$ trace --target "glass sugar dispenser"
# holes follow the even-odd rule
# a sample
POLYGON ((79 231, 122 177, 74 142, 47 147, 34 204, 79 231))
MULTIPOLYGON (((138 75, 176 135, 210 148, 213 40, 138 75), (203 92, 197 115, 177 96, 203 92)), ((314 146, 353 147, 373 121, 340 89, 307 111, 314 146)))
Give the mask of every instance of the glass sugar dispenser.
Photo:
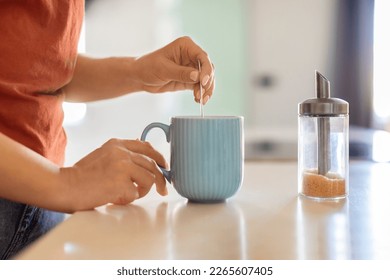
POLYGON ((298 191, 301 195, 318 200, 336 200, 344 198, 348 195, 349 155, 349 103, 341 99, 330 97, 330 81, 317 71, 315 73, 315 80, 316 98, 309 99, 299 104, 298 108, 299 112, 298 123, 298 191))

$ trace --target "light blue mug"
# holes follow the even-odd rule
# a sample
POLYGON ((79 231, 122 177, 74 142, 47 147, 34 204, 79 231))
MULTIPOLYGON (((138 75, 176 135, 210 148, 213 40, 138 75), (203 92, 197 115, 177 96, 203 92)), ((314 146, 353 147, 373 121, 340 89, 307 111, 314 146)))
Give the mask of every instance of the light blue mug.
POLYGON ((180 195, 194 202, 221 202, 234 195, 239 189, 243 181, 244 143, 243 123, 244 119, 240 116, 222 116, 196 117, 187 116, 183 117, 175 117, 171 118, 171 124, 167 125, 162 123, 152 123, 145 128, 140 139, 144 142, 147 135, 150 130, 154 128, 161 128, 165 133, 167 141, 171 143, 170 152, 170 171, 162 169, 165 177, 174 187, 180 195))

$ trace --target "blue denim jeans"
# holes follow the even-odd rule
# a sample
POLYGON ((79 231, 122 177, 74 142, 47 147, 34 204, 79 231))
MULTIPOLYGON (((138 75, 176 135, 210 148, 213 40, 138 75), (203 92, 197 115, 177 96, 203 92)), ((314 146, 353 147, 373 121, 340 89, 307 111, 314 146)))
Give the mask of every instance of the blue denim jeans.
POLYGON ((17 253, 38 238, 64 220, 64 214, 47 210, 32 206, 14 202, 0 198, 0 259, 8 259, 13 257, 17 253))

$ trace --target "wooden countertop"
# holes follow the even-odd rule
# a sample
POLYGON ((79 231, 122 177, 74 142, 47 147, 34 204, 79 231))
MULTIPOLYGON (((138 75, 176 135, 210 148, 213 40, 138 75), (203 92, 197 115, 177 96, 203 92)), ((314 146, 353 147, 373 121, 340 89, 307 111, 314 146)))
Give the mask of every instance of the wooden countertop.
POLYGON ((196 259, 386 259, 390 259, 390 186, 390 164, 355 161, 350 163, 350 197, 338 202, 317 202, 297 195, 297 162, 246 162, 243 186, 235 196, 224 203, 214 204, 194 204, 179 196, 171 186, 167 197, 159 197, 154 190, 147 197, 127 206, 107 205, 92 211, 78 212, 71 216, 63 223, 33 244, 19 255, 16 259, 196 259))

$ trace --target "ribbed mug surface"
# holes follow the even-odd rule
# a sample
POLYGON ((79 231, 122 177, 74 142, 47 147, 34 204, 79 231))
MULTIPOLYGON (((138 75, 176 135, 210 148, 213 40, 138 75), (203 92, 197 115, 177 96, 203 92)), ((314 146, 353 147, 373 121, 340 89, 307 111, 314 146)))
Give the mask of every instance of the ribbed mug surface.
POLYGON ((190 200, 199 201, 215 201, 224 200, 235 194, 241 185, 243 177, 243 117, 208 117, 200 118, 176 117, 171 120, 170 138, 171 144, 171 160, 172 182, 176 190, 183 196, 190 200))
POLYGON ((187 117, 175 117, 171 118, 171 124, 167 125, 162 123, 153 123, 147 126, 142 133, 141 140, 145 140, 149 131, 154 128, 159 128, 163 130, 166 135, 167 141, 171 143, 171 170, 169 171, 162 169, 164 175, 173 185, 180 195, 187 198, 192 201, 203 202, 215 202, 222 201, 234 195, 239 189, 243 180, 244 144, 243 125, 244 117, 237 116, 187 117))

